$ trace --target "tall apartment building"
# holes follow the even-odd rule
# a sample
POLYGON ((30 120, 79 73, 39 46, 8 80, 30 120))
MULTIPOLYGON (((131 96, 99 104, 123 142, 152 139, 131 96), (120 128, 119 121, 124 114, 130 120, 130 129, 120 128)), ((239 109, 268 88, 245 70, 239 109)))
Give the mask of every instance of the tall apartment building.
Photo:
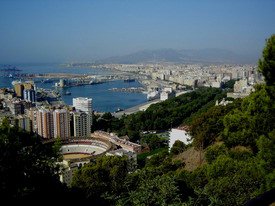
POLYGON ((76 108, 74 109, 80 110, 84 112, 92 112, 92 98, 79 97, 77 98, 73 98, 73 106, 76 108))
POLYGON ((38 132, 37 121, 37 117, 38 109, 34 107, 33 107, 29 109, 26 109, 26 113, 27 117, 29 117, 32 123, 32 132, 36 133, 38 132))
POLYGON ((36 117, 37 125, 37 132, 40 136, 44 138, 49 139, 54 137, 54 128, 53 113, 51 110, 45 109, 39 109, 37 113, 37 119, 36 117))
POLYGON ((24 90, 33 90, 34 88, 34 82, 32 81, 29 81, 25 82, 16 82, 14 85, 15 92, 17 97, 22 98, 24 97, 24 90))
POLYGON ((25 115, 20 115, 17 117, 18 121, 18 126, 24 130, 30 132, 32 131, 32 122, 30 118, 31 117, 29 117, 25 115))
POLYGON ((73 123, 72 128, 73 126, 73 132, 72 136, 77 137, 90 137, 91 133, 91 114, 86 112, 78 111, 73 113, 73 123))
POLYGON ((23 94, 24 100, 32 102, 32 103, 36 101, 36 99, 35 90, 31 89, 24 89, 23 94))
POLYGON ((15 84, 14 87, 15 92, 17 97, 22 98, 23 96, 23 92, 24 88, 23 84, 17 83, 19 84, 15 84))
POLYGON ((64 138, 69 138, 70 136, 70 117, 69 112, 65 109, 58 109, 53 111, 53 115, 54 133, 54 137, 57 138, 57 137, 64 138))
POLYGON ((22 100, 21 102, 20 99, 13 99, 9 101, 7 101, 7 106, 10 110, 13 115, 17 115, 25 113, 24 112, 24 108, 22 100))

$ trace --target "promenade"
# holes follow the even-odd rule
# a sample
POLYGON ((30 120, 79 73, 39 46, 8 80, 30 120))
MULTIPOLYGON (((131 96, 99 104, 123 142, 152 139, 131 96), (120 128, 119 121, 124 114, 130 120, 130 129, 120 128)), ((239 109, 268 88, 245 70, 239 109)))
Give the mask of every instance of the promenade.
POLYGON ((147 109, 151 104, 155 104, 160 102, 161 101, 160 99, 156 99, 156 100, 149 101, 142 104, 140 104, 138 105, 124 110, 113 114, 113 116, 118 117, 116 118, 120 118, 123 114, 127 115, 135 113, 139 111, 143 111, 147 109))

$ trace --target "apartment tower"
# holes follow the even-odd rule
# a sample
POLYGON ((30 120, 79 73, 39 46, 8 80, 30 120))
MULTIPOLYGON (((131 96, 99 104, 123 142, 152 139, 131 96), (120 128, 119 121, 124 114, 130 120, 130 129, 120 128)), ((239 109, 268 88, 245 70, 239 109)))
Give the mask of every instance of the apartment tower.
POLYGON ((37 120, 36 118, 37 124, 37 131, 40 136, 46 139, 49 139, 54 137, 54 126, 53 117, 53 113, 51 110, 45 109, 39 109, 37 113, 37 120))
POLYGON ((69 112, 65 109, 56 109, 58 110, 54 110, 53 114, 54 130, 54 136, 55 138, 59 137, 63 139, 65 138, 69 138, 70 136, 70 117, 69 112))

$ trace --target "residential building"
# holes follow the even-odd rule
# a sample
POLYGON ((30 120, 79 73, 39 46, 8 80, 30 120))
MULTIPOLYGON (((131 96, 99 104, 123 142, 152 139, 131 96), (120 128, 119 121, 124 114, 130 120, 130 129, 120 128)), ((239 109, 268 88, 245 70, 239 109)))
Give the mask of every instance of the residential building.
POLYGON ((54 137, 54 126, 53 117, 53 113, 51 110, 47 109, 39 109, 37 113, 37 131, 40 136, 44 138, 49 139, 54 137))
POLYGON ((36 97, 35 90, 31 89, 24 89, 23 93, 24 99, 24 100, 32 102, 32 103, 36 101, 36 97))
POLYGON ((28 118, 29 117, 31 121, 32 125, 31 124, 32 128, 32 132, 38 133, 36 132, 38 132, 37 127, 38 129, 37 124, 37 117, 38 109, 34 107, 31 108, 26 110, 26 114, 28 118))
POLYGON ((15 92, 17 97, 22 98, 24 97, 24 93, 23 95, 24 90, 33 90, 35 86, 34 87, 34 82, 32 81, 21 82, 17 81, 14 85, 15 92))
POLYGON ((55 138, 59 137, 63 139, 65 138, 69 138, 70 136, 70 117, 69 112, 65 109, 57 109, 53 111, 53 116, 54 132, 54 136, 55 138))
POLYGON ((26 131, 31 132, 32 130, 32 122, 30 118, 28 116, 24 115, 20 115, 16 118, 18 119, 18 127, 26 131))
POLYGON ((73 125, 71 125, 73 128, 73 135, 71 136, 78 137, 90 137, 91 133, 91 114, 89 113, 84 112, 80 111, 77 111, 73 112, 73 125))
POLYGON ((23 84, 19 83, 17 84, 15 84, 14 87, 15 92, 17 97, 22 98, 23 96, 23 92, 24 88, 23 84))
POLYGON ((4 102, 4 107, 8 107, 12 114, 15 115, 23 114, 24 112, 24 107, 23 102, 19 99, 15 98, 13 99, 9 99, 4 102))
POLYGON ((92 98, 79 97, 77 98, 73 98, 73 106, 74 106, 76 110, 80 110, 84 112, 90 112, 94 111, 92 109, 92 98))

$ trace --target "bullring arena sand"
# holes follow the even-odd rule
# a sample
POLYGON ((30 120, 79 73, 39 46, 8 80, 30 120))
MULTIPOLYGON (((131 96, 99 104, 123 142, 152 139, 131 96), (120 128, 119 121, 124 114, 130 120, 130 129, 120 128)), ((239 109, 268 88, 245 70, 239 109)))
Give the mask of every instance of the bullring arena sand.
POLYGON ((63 159, 66 160, 80 159, 84 158, 88 158, 94 156, 96 156, 106 151, 106 148, 102 148, 101 146, 106 146, 100 144, 104 144, 98 141, 88 142, 86 140, 86 143, 82 143, 82 144, 78 142, 73 144, 66 144, 61 146, 61 152, 63 155, 63 159))
POLYGON ((83 158, 91 157, 93 155, 85 154, 64 154, 63 157, 64 160, 76 159, 83 158))

